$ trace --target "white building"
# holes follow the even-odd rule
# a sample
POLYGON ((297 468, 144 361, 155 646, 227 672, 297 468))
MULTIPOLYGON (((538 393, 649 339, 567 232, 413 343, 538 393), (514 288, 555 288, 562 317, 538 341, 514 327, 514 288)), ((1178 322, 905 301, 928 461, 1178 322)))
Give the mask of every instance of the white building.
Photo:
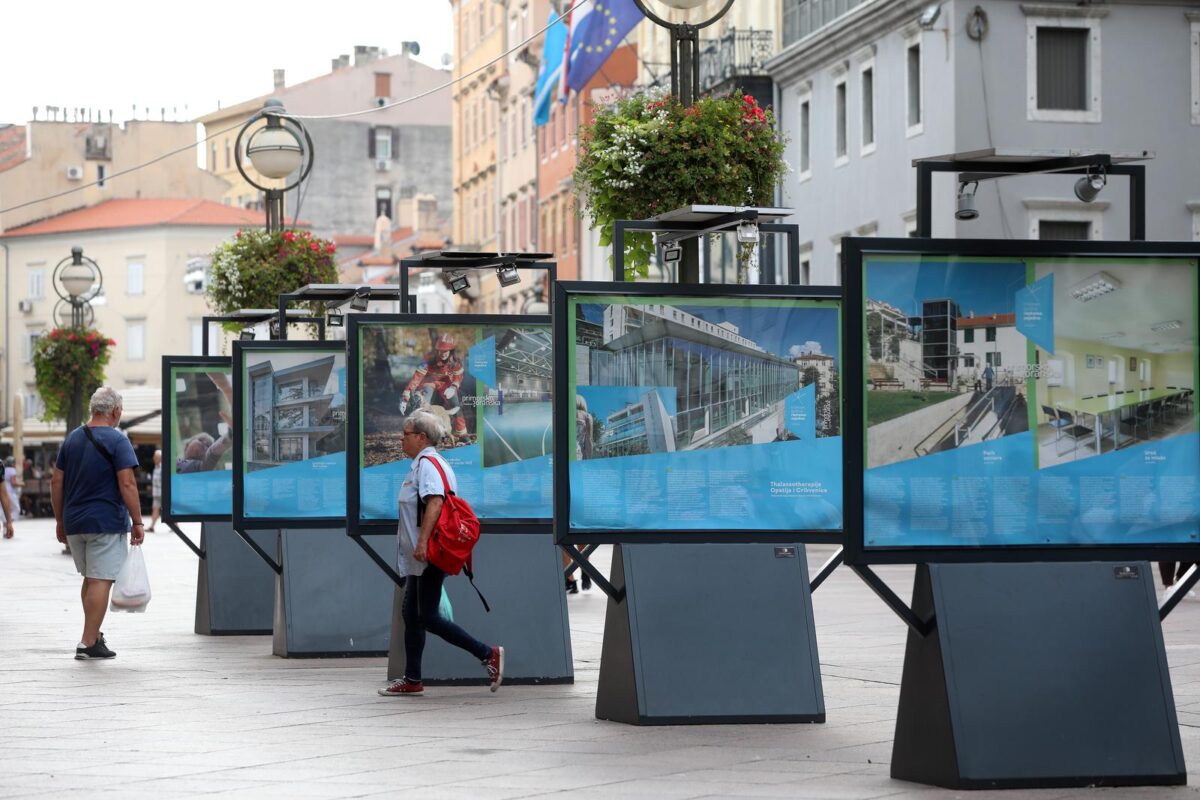
POLYGON ((1027 349, 1025 337, 1017 331, 1014 313, 975 316, 973 312, 968 312, 967 316, 957 319, 957 343, 959 362, 956 377, 957 381, 973 384, 976 379, 983 380, 983 372, 988 365, 993 366, 994 378, 998 380, 1011 374, 1011 368, 1027 364, 1027 349))

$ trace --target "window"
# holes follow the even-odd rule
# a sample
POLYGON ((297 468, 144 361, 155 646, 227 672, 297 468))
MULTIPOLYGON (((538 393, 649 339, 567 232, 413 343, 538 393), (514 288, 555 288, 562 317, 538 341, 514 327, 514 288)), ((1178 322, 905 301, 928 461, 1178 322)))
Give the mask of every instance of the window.
POLYGON ((392 190, 388 187, 377 187, 376 192, 376 217, 382 215, 392 219, 392 190))
POLYGON ((975 359, 974 355, 969 354, 964 356, 963 363, 964 368, 975 368, 975 359))
POLYGON ((811 242, 805 242, 800 245, 798 256, 799 265, 798 276, 800 285, 811 285, 812 277, 811 273, 812 253, 813 247, 811 242))
POLYGON ((392 129, 389 127, 376 127, 374 130, 374 157, 378 160, 392 160, 393 156, 392 149, 392 129))
POLYGON ((1141 359, 1139 362, 1139 379, 1144 385, 1148 385, 1151 381, 1151 361, 1147 359, 1141 359))
POLYGON ((106 166, 103 164, 97 164, 97 174, 96 183, 99 188, 104 188, 106 184, 106 166))
POLYGON ((126 336, 127 350, 126 355, 128 360, 132 361, 143 360, 145 356, 145 323, 143 319, 127 320, 126 336))
POLYGON ((142 261, 136 260, 127 262, 127 295, 140 295, 144 294, 144 265, 142 261))
POLYGON ((805 95, 800 103, 798 142, 799 154, 799 177, 801 181, 811 178, 811 95, 805 95))
POLYGON ((203 294, 206 290, 210 261, 208 257, 191 258, 186 262, 184 279, 186 291, 190 294, 203 294))
POLYGON ((231 168, 232 157, 231 144, 228 138, 224 141, 224 165, 226 170, 231 168))
POLYGON ((28 272, 28 292, 27 297, 31 300, 39 300, 44 298, 45 268, 40 267, 31 267, 28 272))
POLYGON ((22 354, 24 363, 32 363, 34 349, 38 338, 44 334, 44 330, 39 329, 26 330, 22 339, 22 354))
POLYGON ((1049 11, 1042 7, 1030 5, 1021 7, 1026 10, 1027 38, 1026 50, 1027 88, 1027 117, 1032 121, 1100 123, 1101 119, 1101 52, 1100 19, 1109 12, 1104 6, 1066 6, 1049 11))
POLYGON ((995 342, 996 340, 997 331, 996 327, 992 326, 985 327, 985 342, 995 342))
POLYGON ((874 60, 865 63, 860 66, 860 114, 861 154, 866 155, 875 151, 874 122, 874 60))
POLYGON ((1088 221, 1044 220, 1039 221, 1038 238, 1044 240, 1076 240, 1085 241, 1089 239, 1091 225, 1088 221))
POLYGON ((1200 12, 1186 12, 1187 17, 1190 21, 1191 43, 1191 120, 1193 125, 1200 125, 1200 12))
POLYGON ((921 44, 918 38, 909 40, 906 50, 906 63, 907 135, 912 136, 921 133, 923 129, 923 93, 921 44))
POLYGON ((1109 385, 1122 383, 1123 372, 1122 368, 1122 360, 1118 358, 1109 358, 1107 366, 1108 378, 1109 385))
POLYGON ((844 76, 835 83, 835 105, 836 135, 835 166, 848 163, 847 135, 847 83, 844 76))
POLYGON ((33 389, 28 389, 23 393, 24 407, 24 414, 26 419, 34 419, 40 417, 45 411, 45 407, 39 394, 33 389))
POLYGON ((1001 352, 997 351, 992 352, 986 352, 985 357, 986 363, 994 368, 998 368, 1002 366, 1001 352))
POLYGON ((375 96, 378 98, 391 98, 391 73, 382 73, 374 72, 375 96))
POLYGON ((965 328, 964 331, 964 343, 969 344, 974 343, 975 339, 975 328, 965 328))
POLYGON ((214 142, 210 147, 209 170, 213 172, 217 171, 217 146, 214 142))

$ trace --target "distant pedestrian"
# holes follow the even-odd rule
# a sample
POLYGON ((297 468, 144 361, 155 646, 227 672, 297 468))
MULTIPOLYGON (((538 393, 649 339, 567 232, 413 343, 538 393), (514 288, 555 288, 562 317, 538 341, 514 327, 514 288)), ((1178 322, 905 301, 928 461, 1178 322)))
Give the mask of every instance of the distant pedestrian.
POLYGON ((140 545, 145 537, 134 470, 139 464, 130 441, 117 428, 123 412, 120 394, 106 385, 95 391, 90 400, 91 420, 69 433, 59 451, 52 479, 51 492, 58 540, 66 545, 70 536, 70 550, 83 581, 81 596, 84 613, 83 634, 74 654, 77 660, 114 658, 115 653, 109 649, 100 629, 108 607, 110 591, 127 553, 125 534, 129 530, 132 545, 140 545))
POLYGON ((995 373, 991 364, 989 362, 986 366, 982 374, 985 384, 985 390, 989 392, 992 388, 995 373))
POLYGON ((18 515, 20 508, 20 497, 22 480, 20 474, 16 468, 15 459, 10 455, 5 461, 4 474, 4 489, 8 496, 10 502, 10 506, 18 515))
POLYGON ((162 483, 162 450, 155 450, 153 457, 153 461, 154 465, 152 473, 152 520, 150 526, 146 529, 150 532, 155 532, 155 526, 161 515, 162 483))
POLYGON ((403 421, 402 452, 413 461, 399 494, 398 571, 405 579, 402 613, 406 662, 403 676, 377 692, 384 696, 414 696, 423 694, 422 659, 427 631, 472 654, 482 663, 490 680, 491 690, 496 691, 503 679, 504 648, 482 643, 442 614, 440 606, 446 573, 427 561, 427 548, 434 527, 441 513, 447 490, 457 492, 455 472, 437 452, 435 446, 447 433, 437 416, 425 410, 418 410, 403 421))
POLYGON ((7 492, 0 492, 0 509, 3 515, 3 539, 11 539, 14 535, 14 529, 13 516, 15 512, 14 506, 10 502, 7 492))

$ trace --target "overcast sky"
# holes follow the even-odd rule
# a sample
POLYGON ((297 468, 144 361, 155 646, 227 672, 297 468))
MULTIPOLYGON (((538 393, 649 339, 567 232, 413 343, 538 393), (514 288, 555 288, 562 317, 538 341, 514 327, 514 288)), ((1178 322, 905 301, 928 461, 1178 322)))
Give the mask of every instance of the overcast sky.
POLYGON ((352 54, 354 45, 380 46, 393 54, 400 52, 402 41, 415 40, 421 45, 419 60, 437 67, 452 48, 452 18, 449 0, 339 0, 326 6, 219 0, 183 7, 171 3, 122 0, 110 2, 45 1, 5 4, 0 44, 0 123, 25 123, 36 105, 43 120, 45 105, 99 108, 105 121, 111 108, 114 121, 128 120, 136 103, 138 117, 160 118, 160 109, 166 107, 167 119, 188 119, 271 91, 273 68, 283 68, 289 85, 329 72, 331 59, 340 54, 352 54))

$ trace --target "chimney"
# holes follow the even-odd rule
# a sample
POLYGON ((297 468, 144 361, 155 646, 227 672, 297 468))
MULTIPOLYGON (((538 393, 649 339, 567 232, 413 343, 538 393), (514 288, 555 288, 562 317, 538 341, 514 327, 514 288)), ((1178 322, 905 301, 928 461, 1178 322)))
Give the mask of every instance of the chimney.
POLYGON ((285 88, 285 69, 273 69, 273 88, 277 91, 285 88))
POLYGON ((364 65, 369 62, 369 47, 362 45, 354 45, 354 66, 356 67, 364 65))

